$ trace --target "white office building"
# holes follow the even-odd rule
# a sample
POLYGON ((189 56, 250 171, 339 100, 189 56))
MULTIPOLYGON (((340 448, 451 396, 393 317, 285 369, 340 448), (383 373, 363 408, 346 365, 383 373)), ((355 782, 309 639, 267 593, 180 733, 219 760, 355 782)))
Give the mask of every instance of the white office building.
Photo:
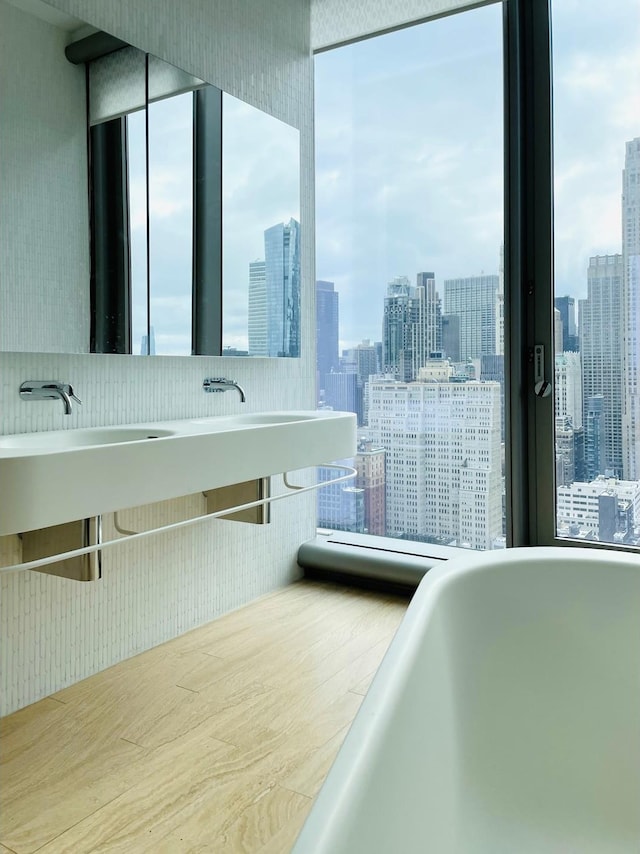
POLYGON ((410 383, 378 378, 370 380, 369 437, 386 450, 386 502, 388 534, 432 537, 476 549, 491 549, 493 541, 502 534, 502 507, 500 437, 500 385, 494 382, 428 380, 410 383))
POLYGON ((640 483, 599 476, 589 483, 579 482, 557 487, 557 522, 560 529, 570 526, 577 526, 584 531, 590 531, 597 535, 599 529, 602 498, 614 497, 619 510, 625 508, 636 526, 640 521, 640 483))

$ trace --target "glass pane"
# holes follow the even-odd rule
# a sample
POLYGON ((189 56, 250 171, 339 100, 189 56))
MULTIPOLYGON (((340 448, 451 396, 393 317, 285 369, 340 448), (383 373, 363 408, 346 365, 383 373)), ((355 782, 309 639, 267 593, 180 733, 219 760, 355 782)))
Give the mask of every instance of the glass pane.
POLYGON ((640 8, 635 0, 616 0, 605 7, 595 0, 554 0, 552 6, 554 109, 555 229, 555 391, 557 530, 559 537, 631 544, 640 544, 640 401, 638 379, 640 368, 640 55, 640 8))
POLYGON ((223 92, 222 169, 223 199, 223 355, 278 356, 300 356, 300 204, 299 132, 294 128, 238 99, 223 92))
POLYGON ((357 412, 359 436, 356 483, 326 488, 319 493, 319 526, 481 549, 504 548, 503 222, 503 115, 502 6, 496 3, 322 53, 316 59, 316 115, 317 387, 318 407, 357 412))
POLYGON ((190 355, 192 334, 192 228, 193 206, 193 94, 189 92, 149 104, 149 223, 150 275, 150 326, 149 347, 151 354, 176 355, 190 355))

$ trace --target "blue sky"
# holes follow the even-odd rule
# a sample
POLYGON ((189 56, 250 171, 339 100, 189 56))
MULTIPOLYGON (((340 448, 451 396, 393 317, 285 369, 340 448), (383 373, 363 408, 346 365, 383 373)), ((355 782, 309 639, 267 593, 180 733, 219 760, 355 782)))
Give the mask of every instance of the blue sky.
MULTIPOLYGON (((380 339, 383 298, 388 280, 399 274, 415 279, 417 271, 434 271, 441 295, 444 278, 497 272, 503 226, 502 27, 500 3, 361 42, 316 56, 316 277, 335 282, 340 298, 342 346, 350 346, 365 338, 380 339)), ((593 0, 558 0, 554 5, 554 48, 556 293, 586 296, 586 271, 589 255, 620 252, 620 187, 625 141, 640 134, 640 73, 638 13, 634 0, 612 0, 605 9, 593 0)))

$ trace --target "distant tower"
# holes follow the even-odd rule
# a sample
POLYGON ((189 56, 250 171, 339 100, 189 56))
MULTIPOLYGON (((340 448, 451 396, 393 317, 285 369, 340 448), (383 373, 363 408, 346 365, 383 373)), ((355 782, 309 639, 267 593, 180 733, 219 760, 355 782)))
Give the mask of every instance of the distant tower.
POLYGON ((334 283, 326 281, 318 280, 316 284, 316 321, 317 343, 317 372, 321 382, 325 374, 339 370, 339 294, 335 290, 334 283))
POLYGON ((458 315, 460 319, 460 361, 465 362, 470 359, 478 359, 483 355, 495 354, 496 346, 496 304, 499 281, 499 275, 479 275, 481 276, 444 280, 444 313, 458 315))
POLYGON ((398 378, 404 381, 415 379, 420 368, 426 364, 432 352, 441 350, 442 344, 441 302, 435 287, 435 277, 433 272, 422 272, 417 274, 417 284, 414 289, 406 276, 397 277, 389 283, 384 305, 383 324, 383 349, 384 371, 395 374, 398 378))
POLYGON ((442 349, 444 356, 448 358, 453 362, 460 362, 460 319, 458 315, 454 314, 442 314, 442 349))
POLYGON ((562 322, 563 352, 569 351, 574 352, 578 350, 579 346, 576 324, 575 307, 575 298, 568 296, 556 297, 554 300, 554 306, 560 313, 562 322))
POLYGON ((295 357, 300 355, 300 225, 292 218, 287 224, 281 223, 274 225, 264 232, 265 257, 264 262, 264 281, 260 280, 260 261, 250 264, 249 310, 248 315, 249 337, 249 354, 256 356, 284 356, 295 357))
POLYGON ((599 394, 589 397, 586 404, 585 427, 585 464, 587 481, 591 481, 599 475, 604 474, 606 469, 605 454, 605 444, 606 424, 603 395, 599 394))
POLYGON ((587 444, 589 433, 586 417, 589 399, 599 395, 603 397, 602 408, 604 420, 604 446, 601 452, 601 468, 612 470, 618 478, 622 471, 622 413, 621 408, 622 386, 622 370, 619 332, 622 320, 622 285, 623 271, 622 256, 617 254, 590 258, 587 274, 588 292, 587 300, 579 300, 579 327, 585 433, 587 444))
POLYGON ((345 411, 357 413, 358 392, 357 385, 357 375, 353 372, 332 372, 324 376, 323 386, 325 391, 325 403, 333 409, 339 411, 345 411))
POLYGON ((622 254, 623 276, 622 320, 622 431, 623 473, 626 480, 640 480, 640 136, 626 143, 625 167, 623 172, 622 211, 622 254))
POLYGON ((266 281, 264 260, 257 260, 249 264, 248 316, 248 350, 250 355, 263 356, 268 355, 266 281))

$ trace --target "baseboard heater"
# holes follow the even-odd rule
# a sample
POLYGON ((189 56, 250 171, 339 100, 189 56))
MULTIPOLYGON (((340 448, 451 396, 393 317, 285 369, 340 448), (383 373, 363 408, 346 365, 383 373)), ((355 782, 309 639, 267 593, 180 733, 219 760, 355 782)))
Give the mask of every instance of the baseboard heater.
POLYGON ((429 569, 461 553, 459 548, 426 544, 364 534, 352 534, 337 531, 319 532, 315 538, 303 544, 298 551, 298 563, 304 570, 307 577, 368 582, 402 588, 415 588, 429 569))

